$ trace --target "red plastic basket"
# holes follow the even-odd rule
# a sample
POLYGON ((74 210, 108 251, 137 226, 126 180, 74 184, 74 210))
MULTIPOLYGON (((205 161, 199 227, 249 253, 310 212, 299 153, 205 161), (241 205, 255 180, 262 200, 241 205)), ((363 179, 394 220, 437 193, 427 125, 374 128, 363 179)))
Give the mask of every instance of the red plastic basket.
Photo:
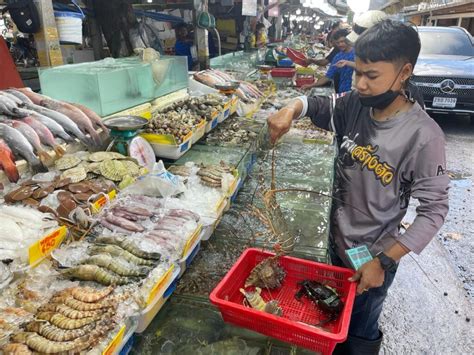
POLYGON ((271 76, 274 77, 292 78, 295 74, 296 73, 296 69, 292 68, 275 68, 271 70, 271 76))
POLYGON ((281 288, 272 291, 262 290, 262 296, 265 301, 272 299, 278 300, 284 316, 280 317, 252 309, 243 305, 243 296, 239 291, 255 265, 274 254, 254 248, 250 248, 245 251, 223 279, 212 292, 209 300, 218 307, 225 321, 301 347, 325 354, 331 354, 337 343, 344 341, 347 337, 351 313, 355 297, 356 285, 347 279, 354 274, 353 270, 328 265, 286 256, 280 258, 280 264, 287 272, 281 288), (305 297, 299 301, 294 297, 299 288, 297 283, 306 279, 317 280, 335 288, 344 303, 344 309, 336 320, 327 323, 320 327, 314 326, 321 321, 326 320, 328 316, 320 311, 316 305, 305 297))
POLYGON ((290 48, 287 48, 287 52, 286 53, 289 58, 295 63, 302 66, 307 67, 308 65, 306 56, 301 52, 290 48))
POLYGON ((314 76, 309 76, 307 77, 297 77, 295 81, 297 87, 301 87, 305 85, 309 85, 314 83, 315 81, 315 80, 314 76))

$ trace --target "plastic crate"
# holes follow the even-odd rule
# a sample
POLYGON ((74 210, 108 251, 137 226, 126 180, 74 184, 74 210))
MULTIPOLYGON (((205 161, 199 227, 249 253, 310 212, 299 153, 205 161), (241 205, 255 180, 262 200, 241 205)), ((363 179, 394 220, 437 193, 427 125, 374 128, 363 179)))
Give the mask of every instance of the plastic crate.
POLYGON ((342 342, 347 338, 349 325, 357 284, 349 282, 348 278, 354 274, 353 270, 328 265, 286 256, 279 259, 280 264, 287 272, 281 288, 274 290, 262 290, 262 296, 266 301, 272 299, 278 300, 284 316, 280 317, 271 314, 249 308, 243 305, 243 296, 239 290, 244 284, 251 271, 258 263, 275 254, 251 247, 244 252, 224 278, 212 292, 210 296, 210 301, 219 308, 225 321, 301 347, 325 354, 331 354, 337 343, 342 342), (344 309, 336 320, 327 323, 320 327, 315 326, 321 321, 326 320, 328 316, 320 311, 316 305, 305 297, 299 301, 294 297, 299 288, 297 283, 305 279, 316 280, 336 289, 344 304, 344 309))
POLYGON ((138 325, 136 329, 135 328, 135 333, 141 333, 145 331, 148 326, 152 321, 163 305, 169 297, 176 287, 177 280, 180 273, 180 266, 174 268, 171 276, 165 285, 155 297, 151 303, 143 310, 139 314, 138 321, 138 325))
POLYGON ((301 87, 305 85, 310 85, 314 83, 315 81, 315 80, 314 76, 308 76, 306 77, 297 77, 295 81, 297 87, 301 87))
POLYGON ((289 48, 287 50, 287 56, 295 63, 304 67, 307 67, 308 65, 305 54, 299 51, 289 48))
POLYGON ((280 78, 291 78, 295 75, 296 71, 294 68, 275 68, 271 70, 271 76, 275 78, 275 77, 280 78))

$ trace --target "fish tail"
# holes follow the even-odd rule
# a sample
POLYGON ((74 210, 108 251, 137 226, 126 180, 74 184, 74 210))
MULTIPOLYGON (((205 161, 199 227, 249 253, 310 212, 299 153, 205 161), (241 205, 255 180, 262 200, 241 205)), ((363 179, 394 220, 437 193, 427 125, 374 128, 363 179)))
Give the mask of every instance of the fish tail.
POLYGON ((74 142, 74 138, 67 133, 65 132, 60 132, 62 133, 58 133, 58 136, 65 141, 65 142, 70 143, 74 142))
POLYGON ((47 172, 48 170, 39 159, 34 159, 36 160, 30 160, 29 162, 31 169, 34 174, 42 172, 47 172))
POLYGON ((58 145, 54 145, 53 148, 56 154, 56 158, 59 158, 63 156, 66 152, 66 151, 62 146, 58 145))
POLYGON ((88 133, 89 133, 94 143, 97 147, 100 147, 102 144, 102 142, 99 135, 98 134, 94 129, 90 129, 88 133))
POLYGON ((47 151, 43 150, 38 150, 37 153, 40 160, 43 165, 48 166, 52 163, 53 159, 51 157, 48 153, 47 151))

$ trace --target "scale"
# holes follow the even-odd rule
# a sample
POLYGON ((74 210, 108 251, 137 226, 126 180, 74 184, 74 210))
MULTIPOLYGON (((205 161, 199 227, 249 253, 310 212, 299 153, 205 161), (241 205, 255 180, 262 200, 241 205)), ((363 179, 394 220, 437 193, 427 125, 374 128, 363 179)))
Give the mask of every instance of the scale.
POLYGON ((215 84, 215 88, 220 91, 221 94, 226 95, 233 95, 240 85, 241 84, 237 81, 230 81, 232 82, 228 82, 220 84, 215 84))
POLYGON ((135 158, 140 165, 145 167, 150 171, 151 171, 156 160, 153 149, 149 143, 142 137, 138 135, 139 131, 148 124, 148 120, 138 116, 126 115, 128 116, 117 116, 104 120, 104 125, 111 130, 110 131, 111 142, 106 149, 108 151, 116 151, 123 155, 135 158))

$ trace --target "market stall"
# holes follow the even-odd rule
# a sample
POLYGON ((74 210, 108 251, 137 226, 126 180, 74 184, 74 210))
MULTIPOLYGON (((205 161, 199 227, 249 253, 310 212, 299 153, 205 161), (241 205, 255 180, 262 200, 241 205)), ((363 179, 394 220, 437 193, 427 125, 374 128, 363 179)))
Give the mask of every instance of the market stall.
MULTIPOLYGON (((0 219, 8 227, 1 232, 0 345, 5 353, 21 350, 53 353, 75 351, 111 353, 127 353, 135 340, 150 347, 152 352, 182 353, 183 347, 191 351, 239 347, 271 347, 275 337, 287 343, 275 342, 275 348, 290 349, 291 344, 327 353, 347 333, 346 314, 355 291, 338 282, 333 285, 338 291, 337 297, 347 303, 345 315, 329 319, 323 329, 332 340, 324 346, 301 343, 291 338, 263 331, 269 338, 228 325, 224 329, 217 309, 209 304, 209 296, 247 248, 252 246, 321 263, 327 263, 328 221, 330 212, 333 175, 332 165, 336 152, 332 134, 318 129, 308 120, 301 120, 276 148, 268 147, 266 117, 301 92, 294 88, 279 85, 253 64, 248 71, 260 74, 244 81, 231 71, 210 70, 199 72, 184 81, 178 57, 147 58, 111 60, 53 68, 41 71, 42 95, 23 89, 1 91, 0 96, 4 132, 23 133, 18 125, 32 127, 39 137, 9 139, 3 134, 9 165, 2 162, 3 202, 0 208, 0 219), (172 327, 189 328, 175 317, 177 311, 186 323, 214 319, 213 327, 202 328, 186 342, 177 342, 172 327), (267 191, 280 188, 273 200, 287 239, 283 240, 269 229, 273 217, 268 215, 267 191), (156 337, 153 330, 157 327, 170 330, 156 337), (26 159, 15 161, 9 150, 26 159), (215 328, 223 330, 212 335, 215 328)), ((297 322, 281 299, 283 309, 279 316, 289 322, 297 322)), ((304 306, 314 313, 317 306, 308 299, 304 306)), ((306 320, 305 331, 316 329, 314 321, 306 320)), ((276 285, 286 287, 283 273, 276 285)), ((289 272, 286 284, 296 282, 289 272)), ((240 295, 239 307, 245 307, 240 295)))

